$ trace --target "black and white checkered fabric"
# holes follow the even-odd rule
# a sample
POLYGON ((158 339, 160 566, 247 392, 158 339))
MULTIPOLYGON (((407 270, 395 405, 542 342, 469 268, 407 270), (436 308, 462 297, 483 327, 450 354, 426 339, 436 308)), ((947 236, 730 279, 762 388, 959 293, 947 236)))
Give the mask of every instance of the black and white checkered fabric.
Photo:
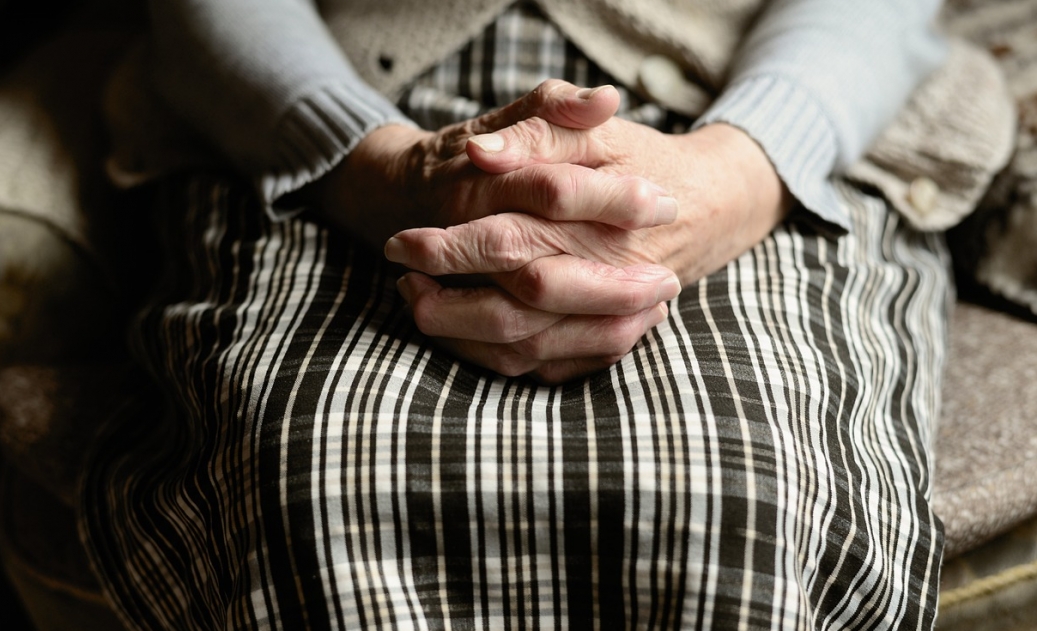
MULTIPOLYGON (((168 181, 158 209, 166 269, 155 297, 134 326, 141 357, 171 398, 163 412, 117 424, 93 455, 82 498, 82 530, 107 593, 134 629, 164 629, 929 629, 934 621, 942 534, 929 505, 931 462, 950 287, 941 237, 911 232, 883 201, 845 186, 840 189, 855 224, 852 234, 836 238, 791 222, 720 272, 684 289, 665 322, 645 336, 630 355, 606 373, 558 388, 498 377, 454 360, 416 332, 382 257, 302 217, 271 223, 245 183, 201 174, 168 181)), ((508 101, 552 75, 592 86, 609 80, 535 13, 516 8, 405 95, 405 111, 426 124, 442 124, 508 101)), ((664 127, 682 122, 628 94, 624 102, 635 118, 664 127)))

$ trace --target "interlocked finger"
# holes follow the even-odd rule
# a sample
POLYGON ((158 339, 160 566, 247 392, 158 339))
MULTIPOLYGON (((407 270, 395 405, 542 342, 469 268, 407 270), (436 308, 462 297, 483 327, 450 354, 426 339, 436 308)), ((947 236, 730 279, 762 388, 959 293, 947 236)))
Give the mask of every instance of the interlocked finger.
POLYGON ((401 294, 410 305, 415 322, 420 330, 431 337, 464 337, 471 341, 503 344, 515 342, 532 337, 564 319, 564 314, 552 313, 532 308, 522 303, 501 289, 493 286, 469 287, 444 287, 433 279, 420 273, 409 273, 400 278, 397 285, 401 294))
POLYGON ((467 338, 500 343, 526 338, 556 323, 561 316, 570 315, 626 316, 636 314, 677 296, 681 290, 675 276, 669 269, 658 266, 635 266, 619 268, 566 255, 539 259, 515 272, 491 276, 498 286, 468 287, 444 287, 430 277, 417 273, 407 274, 399 280, 399 289, 410 304, 420 328, 429 335, 467 338))
POLYGON ((634 264, 620 268, 593 260, 595 239, 575 237, 571 234, 588 230, 589 226, 582 224, 565 225, 518 214, 495 215, 446 229, 422 228, 401 232, 387 243, 385 253, 389 260, 433 276, 452 275, 491 275, 499 285, 531 307, 557 313, 626 315, 673 298, 680 293, 680 284, 675 274, 663 265, 634 264))
POLYGON ((524 304, 546 312, 588 315, 632 315, 676 297, 681 291, 679 280, 670 269, 658 265, 640 264, 622 268, 566 254, 562 255, 538 258, 516 270, 491 276, 497 284, 524 304))
POLYGON ((495 344, 456 338, 438 338, 438 343, 460 357, 506 376, 530 375, 543 381, 561 382, 583 374, 603 369, 617 362, 633 348, 646 332, 664 320, 668 313, 667 306, 663 303, 631 316, 571 316, 529 338, 508 344, 495 344))
POLYGON ((479 207, 484 215, 517 212, 541 217, 555 221, 586 221, 603 223, 629 230, 672 223, 677 217, 677 202, 664 190, 647 180, 636 176, 618 176, 571 164, 547 164, 533 166, 506 173, 474 179, 471 186, 445 202, 445 211, 454 216, 464 216, 479 207))
POLYGON ((592 167, 597 167, 612 163, 615 157, 611 148, 610 129, 620 123, 610 122, 594 128, 582 129, 569 128, 554 123, 542 117, 531 117, 494 131, 473 136, 467 140, 465 149, 468 156, 477 167, 489 173, 502 173, 534 164, 572 163, 592 167))
POLYGON ((532 117, 539 117, 553 124, 576 129, 586 129, 602 124, 614 115, 619 105, 619 96, 617 91, 609 86, 592 89, 582 88, 558 79, 549 79, 521 98, 505 106, 474 119, 467 124, 471 134, 491 133, 532 117))

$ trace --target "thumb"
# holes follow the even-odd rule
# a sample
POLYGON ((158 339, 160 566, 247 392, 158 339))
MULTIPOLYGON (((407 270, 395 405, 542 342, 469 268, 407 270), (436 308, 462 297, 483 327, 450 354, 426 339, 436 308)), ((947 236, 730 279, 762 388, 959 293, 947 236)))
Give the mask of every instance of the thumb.
POLYGON ((541 164, 569 164, 595 168, 608 160, 610 150, 609 143, 602 140, 594 129, 586 130, 571 129, 551 124, 542 118, 533 117, 492 133, 475 135, 467 139, 465 150, 471 162, 483 172, 496 174, 507 173, 529 166, 541 164))
POLYGON ((619 92, 612 86, 603 86, 596 88, 582 88, 558 79, 549 79, 524 96, 510 104, 474 119, 469 126, 473 134, 491 133, 533 117, 538 117, 557 126, 575 129, 588 129, 603 124, 615 114, 619 106, 619 92))

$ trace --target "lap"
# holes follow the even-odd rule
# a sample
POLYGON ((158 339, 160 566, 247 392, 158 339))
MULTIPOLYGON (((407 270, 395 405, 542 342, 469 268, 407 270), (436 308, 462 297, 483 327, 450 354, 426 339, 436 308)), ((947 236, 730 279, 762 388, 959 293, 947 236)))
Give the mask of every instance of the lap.
POLYGON ((520 625, 572 627, 618 624, 633 627, 929 628, 933 620, 942 535, 929 506, 930 443, 935 424, 948 292, 947 264, 939 237, 911 232, 879 200, 845 188, 856 226, 852 234, 835 239, 791 222, 727 268, 684 290, 670 316, 610 371, 559 388, 489 375, 436 349, 414 329, 382 258, 302 218, 270 224, 241 185, 197 177, 165 197, 167 274, 153 303, 141 314, 137 334, 141 357, 169 394, 168 412, 145 425, 119 429, 98 449, 84 493, 84 525, 110 596, 145 628, 423 628, 520 625))

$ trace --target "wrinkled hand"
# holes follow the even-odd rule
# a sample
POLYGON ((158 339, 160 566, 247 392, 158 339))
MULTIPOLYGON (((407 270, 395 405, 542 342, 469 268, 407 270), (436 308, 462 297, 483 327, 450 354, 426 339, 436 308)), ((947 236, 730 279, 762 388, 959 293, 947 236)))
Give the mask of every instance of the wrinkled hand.
MULTIPOLYGON (((556 222, 588 221, 623 232, 672 222, 676 216, 676 202, 665 190, 643 178, 622 173, 610 173, 561 160, 527 164, 525 168, 491 171, 477 168, 470 157, 473 136, 503 130, 524 121, 571 130, 589 129, 608 122, 618 106, 618 94, 611 88, 588 90, 553 79, 504 109, 433 133, 393 124, 370 133, 339 166, 306 192, 331 223, 378 245, 400 229, 421 226, 453 226, 504 212, 556 222)), ((620 268, 583 261, 557 269, 559 274, 577 273, 573 286, 584 298, 581 312, 570 308, 571 297, 553 307, 528 294, 493 291, 490 300, 474 305, 459 301, 461 321, 471 324, 457 341, 442 340, 459 355, 507 374, 534 372, 545 380, 560 380, 610 365, 626 354, 642 335, 666 316, 665 302, 677 295, 680 286, 670 269, 647 263, 620 268), (502 339, 513 352, 499 352, 485 343, 502 339), (531 303, 550 309, 529 309, 531 303), (585 312, 596 317, 572 317, 585 312)), ((433 309, 428 317, 418 316, 419 327, 432 337, 439 337, 433 320, 452 320, 451 310, 433 309)), ((486 292, 477 288, 451 290, 481 298, 486 292)), ((400 289, 407 297, 409 284, 403 282, 400 289)), ((475 274, 476 282, 487 284, 485 277, 475 274)))
MULTIPOLYGON (((573 130, 533 117, 466 144, 472 162, 487 173, 514 174, 545 165, 572 164, 613 176, 638 176, 665 187, 680 203, 680 213, 672 225, 636 230, 598 221, 600 210, 590 205, 572 208, 561 221, 533 214, 511 213, 497 214, 445 229, 421 228, 398 233, 386 246, 386 257, 425 274, 409 274, 400 280, 401 291, 412 307, 418 327, 461 356, 505 374, 529 374, 544 381, 559 382, 606 367, 626 354, 643 332, 665 317, 665 305, 646 307, 646 294, 601 291, 616 278, 632 279, 659 264, 675 271, 685 285, 719 268, 759 242, 783 217, 792 201, 762 149, 740 130, 724 125, 710 125, 686 135, 669 135, 626 121, 611 119, 597 126, 573 130), (462 289, 443 287, 429 276, 453 274, 491 275, 497 286, 462 289)), ((672 282, 663 280, 655 297, 664 301, 672 282)))
POLYGON ((466 152, 470 139, 532 119, 545 126, 575 130, 592 128, 608 121, 618 106, 618 95, 613 89, 581 89, 564 81, 550 80, 508 106, 468 121, 431 132, 401 125, 387 125, 368 134, 339 166, 307 191, 329 221, 380 248, 392 234, 410 227, 451 226, 502 212, 519 212, 554 220, 587 219, 591 208, 595 220, 629 229, 672 222, 677 206, 664 190, 642 178, 626 175, 619 177, 564 161, 544 162, 521 169, 486 171, 476 167, 466 152))

